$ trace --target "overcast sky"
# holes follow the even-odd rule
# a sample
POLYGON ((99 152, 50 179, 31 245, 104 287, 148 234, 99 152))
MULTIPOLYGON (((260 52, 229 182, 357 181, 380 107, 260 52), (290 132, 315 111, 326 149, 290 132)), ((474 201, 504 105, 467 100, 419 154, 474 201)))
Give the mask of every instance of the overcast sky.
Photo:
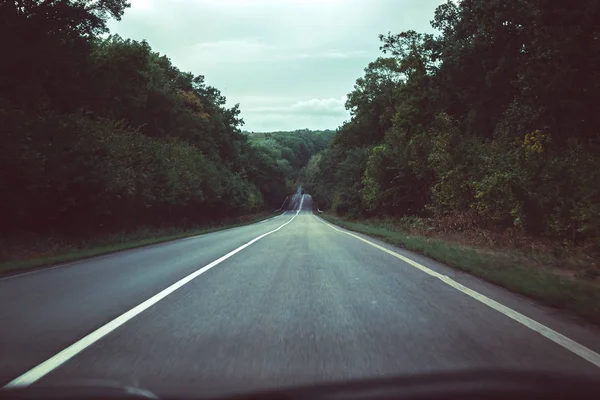
POLYGON ((444 0, 131 0, 131 5, 120 22, 112 21, 108 24, 112 33, 137 40, 146 39, 154 50, 167 55, 179 69, 205 75, 208 84, 217 88, 227 97, 229 106, 239 102, 247 131, 263 131, 307 129, 334 129, 350 117, 344 107, 345 95, 352 90, 355 80, 363 74, 363 69, 380 54, 377 34, 390 32, 397 33, 410 29, 422 32, 432 32, 429 22, 433 17, 434 8, 444 0))

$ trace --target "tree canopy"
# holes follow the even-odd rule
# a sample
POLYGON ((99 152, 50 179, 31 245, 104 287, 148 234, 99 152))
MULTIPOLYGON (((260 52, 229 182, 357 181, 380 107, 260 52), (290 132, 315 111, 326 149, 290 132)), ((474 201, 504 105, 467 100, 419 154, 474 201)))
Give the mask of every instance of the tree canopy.
POLYGON ((358 216, 381 215, 439 215, 469 213, 484 226, 519 229, 529 233, 600 244, 600 135, 600 6, 595 2, 575 2, 536 0, 499 1, 470 0, 460 2, 448 1, 436 9, 432 22, 439 34, 422 34, 412 31, 380 35, 382 56, 368 66, 350 94, 346 105, 353 118, 338 129, 330 147, 310 161, 306 178, 307 186, 323 206, 329 206, 339 213, 358 216))
POLYGON ((154 52, 148 44, 107 34, 107 18, 120 18, 129 4, 123 0, 0 1, 0 51, 3 55, 0 73, 0 178, 2 234, 25 231, 52 232, 71 235, 134 228, 140 225, 192 225, 279 206, 309 158, 328 145, 322 134, 309 132, 254 134, 243 133, 239 105, 229 107, 220 91, 206 83, 204 76, 181 71, 165 56, 154 52))

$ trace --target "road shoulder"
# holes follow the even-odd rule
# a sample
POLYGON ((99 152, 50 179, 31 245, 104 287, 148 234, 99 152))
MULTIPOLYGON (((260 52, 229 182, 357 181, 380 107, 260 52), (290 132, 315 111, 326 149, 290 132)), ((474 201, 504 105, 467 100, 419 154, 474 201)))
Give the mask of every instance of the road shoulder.
POLYGON ((387 236, 381 235, 379 230, 374 233, 371 226, 354 221, 350 222, 324 213, 316 216, 332 224, 337 228, 354 234, 413 260, 436 272, 447 276, 453 280, 494 300, 564 335, 600 354, 600 328, 592 321, 563 308, 557 308, 524 293, 520 293, 470 271, 435 259, 424 252, 407 249, 403 244, 401 236, 394 232, 387 236))
POLYGON ((186 230, 176 233, 169 234, 159 231, 142 239, 123 239, 116 237, 114 241, 108 240, 107 244, 103 245, 84 247, 73 251, 52 253, 41 257, 29 258, 0 262, 0 279, 48 268, 72 264, 123 251, 161 244, 243 226, 267 221, 281 214, 260 213, 247 217, 243 220, 233 221, 217 226, 186 230))

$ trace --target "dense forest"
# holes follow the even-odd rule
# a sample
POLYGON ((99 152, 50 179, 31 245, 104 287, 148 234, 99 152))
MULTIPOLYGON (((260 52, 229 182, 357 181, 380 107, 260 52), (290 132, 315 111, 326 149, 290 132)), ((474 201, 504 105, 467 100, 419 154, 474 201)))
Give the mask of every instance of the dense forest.
POLYGON ((271 206, 279 207, 286 196, 296 191, 301 179, 301 172, 307 165, 313 155, 327 148, 335 131, 313 131, 305 129, 288 132, 242 132, 246 135, 253 157, 246 170, 252 177, 252 181, 259 189, 265 201, 271 206))
POLYGON ((502 231, 506 229, 599 247, 600 237, 600 3, 557 0, 464 0, 460 2, 449 1, 436 9, 431 24, 438 34, 426 34, 410 31, 380 35, 382 56, 368 65, 347 99, 346 106, 352 118, 338 129, 330 147, 312 158, 305 172, 305 185, 323 207, 329 207, 339 214, 357 217, 386 216, 464 217, 479 226, 502 231))
POLYGON ((107 34, 106 20, 121 17, 129 4, 124 0, 34 0, 24 2, 0 1, 0 48, 4 57, 0 67, 0 203, 1 235, 24 231, 81 234, 101 230, 130 229, 142 225, 190 225, 277 207, 300 181, 323 207, 348 216, 462 216, 482 227, 518 230, 524 233, 600 245, 600 5, 596 2, 566 2, 562 0, 450 1, 439 6, 432 17, 436 35, 410 31, 380 35, 382 56, 368 65, 346 100, 352 118, 335 131, 244 132, 239 106, 228 107, 220 91, 206 83, 204 77, 178 70, 166 56, 154 52, 148 44, 107 34))
POLYGON ((107 18, 120 18, 128 6, 126 0, 71 1, 63 0, 39 1, 0 1, 0 50, 4 58, 0 66, 0 193, 1 235, 30 232, 78 235, 108 231, 134 229, 139 226, 196 225, 246 213, 277 208, 297 181, 299 172, 312 155, 326 147, 331 134, 305 131, 288 133, 250 134, 243 132, 239 106, 227 107, 225 97, 215 88, 207 85, 203 76, 180 71, 168 58, 153 51, 148 44, 107 35, 107 18))
MULTIPOLYGON (((312 156, 327 148, 333 137, 335 131, 331 130, 319 131, 312 131, 305 129, 291 132, 255 132, 247 133, 250 142, 253 148, 261 150, 263 157, 276 160, 276 167, 271 161, 270 165, 276 169, 269 173, 268 168, 262 171, 265 175, 265 179, 278 173, 285 178, 285 194, 280 192, 277 197, 295 192, 298 185, 302 178, 302 171, 306 167, 312 156)), ((279 181, 273 189, 281 191, 284 187, 279 181)))

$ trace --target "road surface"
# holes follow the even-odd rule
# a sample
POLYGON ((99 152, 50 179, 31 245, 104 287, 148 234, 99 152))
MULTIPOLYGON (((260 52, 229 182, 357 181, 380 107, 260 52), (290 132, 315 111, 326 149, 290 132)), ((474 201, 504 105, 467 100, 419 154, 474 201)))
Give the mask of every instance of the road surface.
POLYGON ((259 223, 0 279, 0 385, 50 385, 94 379, 118 382, 148 389, 158 394, 210 394, 233 393, 252 389, 438 371, 491 368, 545 371, 565 371, 599 376, 600 332, 528 300, 414 254, 361 235, 352 236, 313 215, 310 196, 304 194, 296 204, 300 208, 259 223), (488 300, 498 302, 500 310, 490 306, 488 300), (519 321, 519 314, 532 320, 519 321), (560 333, 567 337, 562 346, 560 333))

